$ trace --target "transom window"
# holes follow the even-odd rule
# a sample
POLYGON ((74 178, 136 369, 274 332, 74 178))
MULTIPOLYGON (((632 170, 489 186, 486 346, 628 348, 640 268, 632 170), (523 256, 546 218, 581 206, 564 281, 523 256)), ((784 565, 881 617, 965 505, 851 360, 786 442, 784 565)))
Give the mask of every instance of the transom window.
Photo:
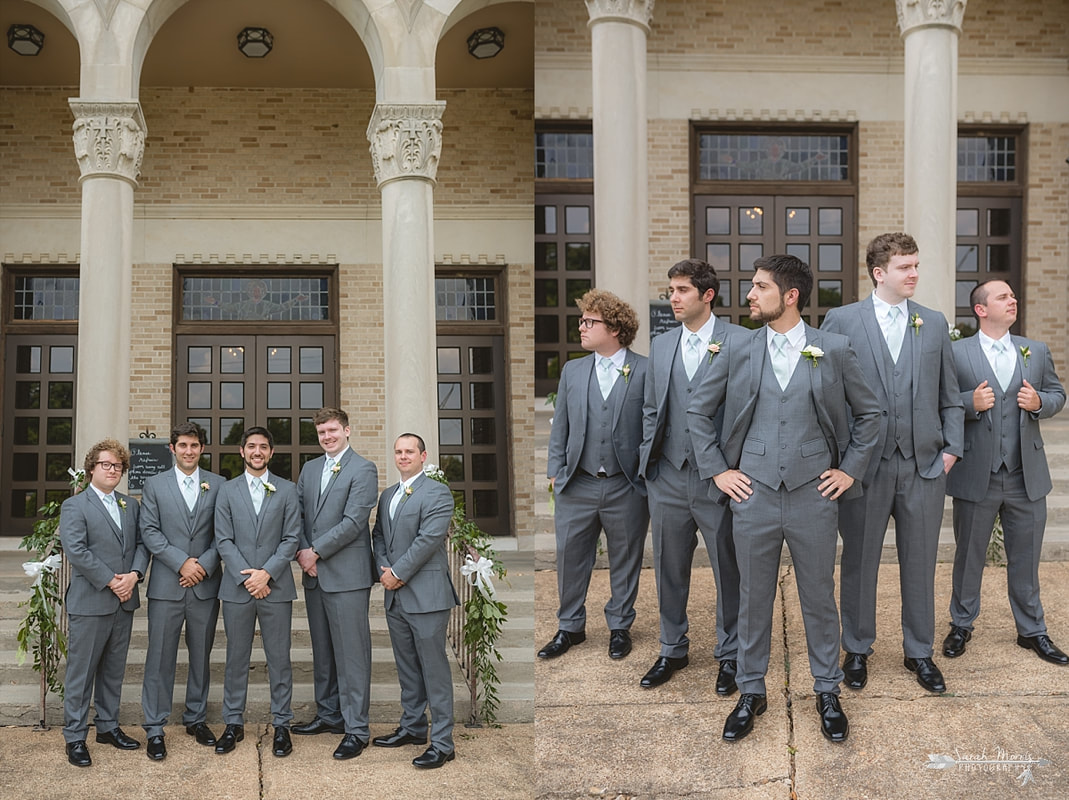
POLYGON ((847 135, 823 134, 808 135, 794 134, 758 134, 717 132, 700 134, 698 138, 698 180, 722 181, 849 181, 849 139, 847 135))
POLYGON ((14 295, 13 320, 78 320, 78 315, 80 278, 74 276, 15 276, 14 281, 14 295))
POLYGON ((185 277, 182 281, 182 321, 216 320, 223 321, 231 320, 252 321, 272 320, 295 321, 321 321, 330 319, 329 279, 321 276, 275 276, 185 277))
POLYGON ((541 179, 593 179, 593 136, 591 132, 570 131, 536 132, 535 155, 535 177, 541 179))
POLYGON ((1017 179, 1017 136, 1006 136, 973 135, 974 136, 959 136, 957 140, 957 181, 962 182, 1001 183, 1015 183, 1017 179))
POLYGON ((436 307, 436 319, 448 321, 491 321, 496 319, 496 304, 495 279, 491 277, 450 277, 435 279, 436 307))

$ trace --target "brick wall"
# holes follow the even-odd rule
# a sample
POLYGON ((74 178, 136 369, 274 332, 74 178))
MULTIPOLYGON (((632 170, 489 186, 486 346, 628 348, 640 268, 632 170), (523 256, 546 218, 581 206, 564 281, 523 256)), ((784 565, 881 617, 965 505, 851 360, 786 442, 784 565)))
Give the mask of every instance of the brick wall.
POLYGON ((684 120, 660 120, 650 120, 648 127, 649 221, 649 243, 650 297, 657 297, 667 286, 667 270, 680 260, 690 256, 692 219, 689 172, 689 123, 684 120))
POLYGON ((133 270, 132 293, 130 388, 130 438, 137 438, 138 434, 147 429, 155 433, 158 438, 168 438, 174 420, 171 408, 173 372, 173 326, 171 317, 173 264, 135 264, 133 270))

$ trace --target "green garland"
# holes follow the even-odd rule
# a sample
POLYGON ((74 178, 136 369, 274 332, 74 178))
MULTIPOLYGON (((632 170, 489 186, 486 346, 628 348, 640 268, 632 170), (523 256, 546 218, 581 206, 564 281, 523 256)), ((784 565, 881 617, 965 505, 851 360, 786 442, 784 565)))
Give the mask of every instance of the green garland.
MULTIPOLYGON (((486 595, 479 586, 475 586, 463 606, 465 618, 464 629, 464 645, 472 653, 472 669, 476 682, 478 703, 485 723, 497 727, 496 716, 500 703, 498 691, 500 683, 495 664, 503 659, 496 646, 507 617, 507 604, 486 595)), ((468 518, 462 502, 455 502, 449 540, 453 551, 463 560, 473 549, 480 557, 492 561, 492 572, 495 579, 505 579, 507 572, 505 566, 500 562, 487 534, 468 518)), ((448 481, 443 472, 432 464, 427 464, 424 471, 428 477, 448 486, 448 481)), ((477 714, 473 708, 473 718, 477 714)))

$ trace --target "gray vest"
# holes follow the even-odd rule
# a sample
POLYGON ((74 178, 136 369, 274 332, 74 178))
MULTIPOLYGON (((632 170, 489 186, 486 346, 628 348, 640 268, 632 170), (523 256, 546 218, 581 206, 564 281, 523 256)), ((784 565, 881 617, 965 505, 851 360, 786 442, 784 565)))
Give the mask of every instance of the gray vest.
POLYGON ((687 411, 691 396, 702 370, 700 361, 694 379, 688 379, 680 351, 676 348, 671 367, 666 406, 666 414, 662 455, 674 468, 681 469, 688 463, 694 466, 692 451, 692 441, 690 436, 687 411))
POLYGON ((913 328, 907 327, 897 364, 893 361, 885 342, 882 355, 885 360, 885 365, 892 378, 891 390, 889 396, 887 436, 882 457, 889 458, 897 449, 907 458, 914 457, 913 416, 913 392, 912 381, 913 367, 912 346, 907 337, 917 336, 913 328))
POLYGON ((811 364, 801 357, 785 391, 781 390, 772 368, 770 358, 766 358, 752 422, 743 446, 739 469, 748 476, 776 490, 781 484, 791 491, 815 479, 834 463, 823 431, 818 423, 812 395, 811 364))
POLYGON ((622 471, 613 446, 613 412, 625 382, 622 376, 617 378, 607 399, 602 398, 597 373, 596 362, 591 372, 591 377, 587 393, 587 414, 584 445, 578 467, 591 474, 597 474, 602 467, 608 475, 614 475, 622 471))
POLYGON ((993 439, 999 445, 993 449, 991 471, 996 473, 1003 464, 1011 472, 1021 468, 1020 414, 1024 413, 1017 404, 1017 394, 1024 384, 1019 364, 1015 365, 1013 376, 1004 393, 993 370, 988 362, 988 381, 995 394, 995 405, 988 411, 993 439))

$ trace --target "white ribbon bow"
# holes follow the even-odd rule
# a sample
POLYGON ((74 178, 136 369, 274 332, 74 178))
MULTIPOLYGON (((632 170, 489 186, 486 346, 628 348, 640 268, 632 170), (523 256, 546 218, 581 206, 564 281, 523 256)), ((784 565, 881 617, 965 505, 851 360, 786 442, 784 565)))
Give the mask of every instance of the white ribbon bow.
POLYGON ((496 594, 492 580, 494 562, 490 559, 480 556, 477 561, 469 554, 465 558, 465 562, 461 567, 461 572, 471 585, 477 587, 489 600, 495 600, 496 594))
POLYGON ((26 575, 35 579, 32 585, 35 587, 39 585, 45 572, 55 572, 60 566, 62 562, 62 554, 55 553, 42 561, 30 562, 24 562, 22 565, 26 575))

